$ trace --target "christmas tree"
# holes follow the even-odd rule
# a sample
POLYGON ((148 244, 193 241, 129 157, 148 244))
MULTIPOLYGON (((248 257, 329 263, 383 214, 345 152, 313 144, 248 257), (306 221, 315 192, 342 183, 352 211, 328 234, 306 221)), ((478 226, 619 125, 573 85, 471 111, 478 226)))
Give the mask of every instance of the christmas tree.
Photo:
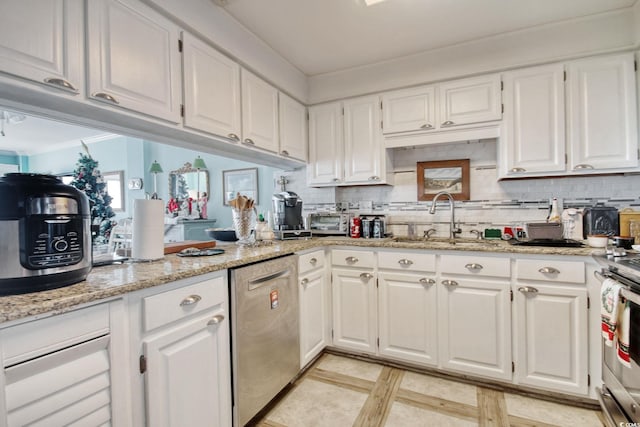
POLYGON ((113 198, 107 193, 105 181, 98 167, 98 162, 91 157, 87 146, 82 140, 81 142, 86 154, 79 153, 80 157, 77 163, 74 172, 74 178, 71 185, 77 188, 85 193, 89 199, 91 210, 91 215, 92 225, 97 227, 98 230, 94 239, 94 243, 102 244, 108 242, 111 230, 114 225, 110 219, 116 215, 110 205, 113 198))

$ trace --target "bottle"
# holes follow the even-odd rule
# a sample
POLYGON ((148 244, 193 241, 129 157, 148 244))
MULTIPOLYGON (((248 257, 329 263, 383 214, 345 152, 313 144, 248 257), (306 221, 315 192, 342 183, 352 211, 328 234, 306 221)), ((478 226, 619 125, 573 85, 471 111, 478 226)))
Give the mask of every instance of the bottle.
POLYGON ((361 219, 358 217, 352 217, 350 223, 350 237, 355 238, 360 238, 361 234, 361 229, 360 231, 361 223, 361 219))
POLYGON ((558 207, 558 202, 557 198, 554 197, 551 201, 549 212, 549 214, 547 218, 547 222, 559 223, 561 222, 561 218, 558 207))

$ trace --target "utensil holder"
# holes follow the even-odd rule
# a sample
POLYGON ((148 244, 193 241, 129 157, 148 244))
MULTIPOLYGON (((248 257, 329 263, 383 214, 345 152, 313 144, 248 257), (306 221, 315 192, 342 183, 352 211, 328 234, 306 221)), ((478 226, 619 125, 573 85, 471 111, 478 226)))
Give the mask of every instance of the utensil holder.
POLYGON ((256 209, 249 209, 239 210, 232 207, 232 214, 233 224, 236 235, 239 244, 249 244, 254 243, 255 237, 252 233, 254 228, 256 209))

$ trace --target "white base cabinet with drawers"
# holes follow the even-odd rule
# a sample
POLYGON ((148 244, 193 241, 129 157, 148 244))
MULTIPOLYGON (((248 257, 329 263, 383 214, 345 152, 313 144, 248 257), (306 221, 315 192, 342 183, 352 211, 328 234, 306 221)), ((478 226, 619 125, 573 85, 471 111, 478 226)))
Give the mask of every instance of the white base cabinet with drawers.
POLYGON ((300 367, 303 368, 310 362, 329 344, 331 327, 330 309, 331 305, 329 283, 325 266, 325 251, 322 249, 300 255, 298 261, 299 280, 300 326, 300 367))
POLYGON ((137 384, 140 393, 135 393, 134 425, 166 426, 201 425, 231 426, 231 383, 228 299, 226 271, 195 278, 199 281, 189 279, 142 291, 131 296, 132 338, 132 363, 140 372, 137 384))

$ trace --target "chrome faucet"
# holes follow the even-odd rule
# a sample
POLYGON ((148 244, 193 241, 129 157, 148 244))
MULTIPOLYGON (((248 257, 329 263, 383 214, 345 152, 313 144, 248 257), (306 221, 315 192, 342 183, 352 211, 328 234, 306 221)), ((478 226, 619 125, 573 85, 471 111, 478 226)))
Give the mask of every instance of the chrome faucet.
POLYGON ((432 204, 429 211, 430 214, 435 214, 436 208, 436 203, 437 199, 441 196, 445 196, 448 198, 450 207, 450 228, 449 239, 454 240, 456 234, 460 234, 462 232, 461 229, 455 226, 454 200, 452 195, 446 191, 440 191, 433 197, 432 204))

